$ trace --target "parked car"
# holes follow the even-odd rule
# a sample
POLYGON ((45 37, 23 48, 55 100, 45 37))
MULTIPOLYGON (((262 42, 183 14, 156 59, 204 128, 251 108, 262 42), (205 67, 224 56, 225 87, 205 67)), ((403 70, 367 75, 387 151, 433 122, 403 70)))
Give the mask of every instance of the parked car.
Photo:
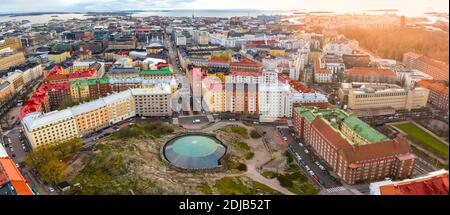
POLYGON ((49 192, 55 192, 55 189, 51 187, 48 187, 49 192))
POLYGON ((306 149, 303 151, 307 154, 309 154, 309 151, 306 149))
POLYGON ((305 146, 300 142, 299 143, 299 144, 301 147, 305 146))
POLYGON ((311 170, 309 166, 307 165, 305 165, 305 169, 308 171, 310 171, 311 170))
POLYGON ((314 176, 315 175, 313 171, 311 170, 309 170, 308 173, 312 176, 314 176))

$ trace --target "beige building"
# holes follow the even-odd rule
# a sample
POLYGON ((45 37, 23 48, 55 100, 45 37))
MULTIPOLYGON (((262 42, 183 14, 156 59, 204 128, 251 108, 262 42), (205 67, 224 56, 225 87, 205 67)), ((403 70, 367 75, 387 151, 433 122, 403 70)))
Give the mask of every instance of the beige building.
POLYGON ((14 92, 13 86, 9 81, 1 80, 0 81, 0 106, 4 104, 13 96, 14 92))
POLYGON ((30 143, 33 148, 62 142, 79 136, 79 134, 76 123, 75 117, 70 109, 66 109, 66 110, 50 112, 45 114, 37 112, 28 114, 27 116, 23 118, 22 123, 24 128, 24 132, 30 143))
POLYGON ((115 124, 126 119, 133 117, 136 115, 135 101, 131 93, 131 90, 120 92, 103 98, 104 102, 105 102, 108 109, 108 113, 109 123, 110 125, 115 124))
POLYGON ((26 60, 24 55, 23 52, 8 52, 4 53, 0 53, 0 70, 6 70, 14 66, 16 66, 25 63, 26 60))
POLYGON ((352 82, 354 83, 342 83, 339 92, 339 97, 343 104, 347 104, 349 109, 356 110, 360 109, 393 108, 396 110, 409 110, 422 108, 426 106, 429 94, 429 90, 422 87, 411 88, 413 89, 401 88, 400 86, 392 84, 368 83, 352 82))
POLYGON ((171 90, 169 85, 165 85, 163 86, 156 86, 152 88, 133 89, 132 92, 136 105, 136 115, 141 116, 172 116, 171 97, 171 90))

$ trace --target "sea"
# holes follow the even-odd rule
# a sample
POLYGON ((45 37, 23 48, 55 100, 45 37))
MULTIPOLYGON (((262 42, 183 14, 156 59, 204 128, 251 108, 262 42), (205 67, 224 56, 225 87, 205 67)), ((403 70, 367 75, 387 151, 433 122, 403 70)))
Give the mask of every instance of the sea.
MULTIPOLYGON (((293 15, 295 11, 287 10, 253 10, 237 9, 231 10, 209 9, 205 10, 181 9, 176 9, 172 10, 159 10, 137 11, 126 11, 132 14, 130 16, 139 17, 157 16, 180 17, 189 17, 193 16, 198 17, 222 17, 227 18, 237 16, 246 16, 255 17, 261 15, 293 15)), ((49 13, 44 13, 36 15, 26 15, 22 16, 18 15, 10 16, 12 15, 2 15, 0 12, 0 22, 15 21, 27 20, 31 22, 26 25, 33 24, 42 23, 46 23, 53 19, 65 20, 74 18, 81 19, 86 19, 92 17, 91 14, 83 13, 57 13, 53 14, 49 13)), ((425 14, 424 12, 412 15, 413 16, 419 16, 423 17, 432 18, 431 16, 425 14)), ((307 12, 309 11, 303 10, 299 10, 299 12, 307 12)), ((397 14, 403 14, 398 12, 393 12, 397 14)), ((367 14, 367 11, 362 11, 358 13, 366 12, 367 14)), ((448 21, 448 15, 447 18, 448 21)))
MULTIPOLYGON (((235 16, 248 16, 255 17, 259 15, 290 15, 294 13, 290 11, 276 10, 270 11, 272 10, 157 10, 153 11, 147 11, 131 12, 131 16, 136 17, 160 16, 175 17, 189 17, 193 16, 198 17, 223 17, 227 18, 235 16)), ((91 16, 85 13, 64 13, 56 14, 47 13, 49 14, 29 15, 23 16, 0 15, 0 22, 15 21, 28 20, 31 24, 46 23, 53 19, 66 20, 75 18, 78 19, 86 19, 93 16, 91 16)))

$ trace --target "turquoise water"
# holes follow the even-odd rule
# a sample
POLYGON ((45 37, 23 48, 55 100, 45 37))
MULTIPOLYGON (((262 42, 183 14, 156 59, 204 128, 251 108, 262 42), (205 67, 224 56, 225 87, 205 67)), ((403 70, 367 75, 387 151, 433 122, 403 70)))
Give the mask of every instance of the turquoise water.
POLYGON ((196 135, 191 135, 193 136, 186 136, 181 138, 174 141, 173 146, 173 150, 180 155, 188 157, 201 157, 209 155, 213 153, 217 150, 218 144, 212 139, 208 137, 196 135))

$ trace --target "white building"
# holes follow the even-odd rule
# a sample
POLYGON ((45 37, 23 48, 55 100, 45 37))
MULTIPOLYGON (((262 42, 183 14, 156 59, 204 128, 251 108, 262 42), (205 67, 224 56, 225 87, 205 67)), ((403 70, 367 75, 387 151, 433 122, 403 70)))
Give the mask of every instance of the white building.
POLYGON ((281 117, 286 117, 286 102, 287 104, 286 97, 290 94, 289 85, 279 83, 277 84, 263 84, 259 86, 259 91, 260 121, 271 121, 281 117))

